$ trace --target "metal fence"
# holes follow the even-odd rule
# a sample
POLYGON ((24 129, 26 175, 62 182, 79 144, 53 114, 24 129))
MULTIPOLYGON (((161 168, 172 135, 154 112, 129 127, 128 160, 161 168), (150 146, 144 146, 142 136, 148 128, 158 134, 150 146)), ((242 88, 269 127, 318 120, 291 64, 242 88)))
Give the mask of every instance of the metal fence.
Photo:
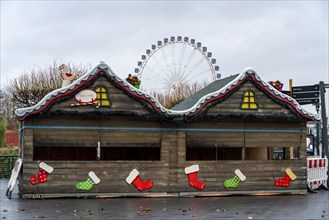
POLYGON ((18 157, 18 155, 0 155, 0 178, 2 179, 6 178, 10 178, 11 174, 12 171, 16 161, 18 157))
POLYGON ((311 157, 307 158, 307 169, 308 177, 307 181, 308 183, 308 187, 313 190, 318 188, 322 185, 326 188, 328 188, 328 160, 325 155, 325 157, 324 158, 318 157, 311 157))

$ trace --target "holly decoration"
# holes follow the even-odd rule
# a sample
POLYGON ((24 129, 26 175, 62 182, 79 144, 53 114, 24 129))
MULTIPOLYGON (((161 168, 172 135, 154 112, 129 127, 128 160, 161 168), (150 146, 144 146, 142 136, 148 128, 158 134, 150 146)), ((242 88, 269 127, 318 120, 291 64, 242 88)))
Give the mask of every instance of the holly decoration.
POLYGON ((277 80, 275 81, 270 81, 269 84, 276 89, 281 92, 282 92, 283 83, 280 82, 282 81, 277 80))
POLYGON ((135 76, 132 75, 130 73, 126 79, 127 83, 128 82, 136 88, 139 89, 140 87, 141 81, 137 78, 139 77, 135 76))

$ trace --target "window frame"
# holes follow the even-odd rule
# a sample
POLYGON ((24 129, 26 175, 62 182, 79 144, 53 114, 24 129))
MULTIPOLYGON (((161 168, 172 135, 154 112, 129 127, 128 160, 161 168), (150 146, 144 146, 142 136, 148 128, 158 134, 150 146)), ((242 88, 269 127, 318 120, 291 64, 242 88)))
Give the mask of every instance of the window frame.
POLYGON ((252 91, 252 90, 248 90, 244 92, 242 96, 242 100, 240 104, 240 109, 243 110, 258 110, 258 105, 256 101, 256 96, 255 92, 252 91), (248 104, 248 108, 244 108, 243 106, 244 104, 248 104), (254 108, 251 108, 251 104, 253 104, 257 107, 254 108), (252 97, 254 98, 254 102, 251 102, 250 99, 252 97), (244 102, 246 97, 247 99, 248 97, 248 102, 244 102))

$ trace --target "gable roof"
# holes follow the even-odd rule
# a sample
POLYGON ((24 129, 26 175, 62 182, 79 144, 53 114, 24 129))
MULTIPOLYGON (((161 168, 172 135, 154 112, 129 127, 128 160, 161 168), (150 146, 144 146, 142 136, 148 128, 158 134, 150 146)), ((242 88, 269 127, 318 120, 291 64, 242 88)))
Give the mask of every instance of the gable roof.
MULTIPOLYGON (((296 100, 289 96, 280 92, 273 87, 268 83, 260 78, 258 74, 250 66, 237 76, 234 76, 223 79, 224 81, 231 79, 233 80, 222 86, 222 82, 218 82, 219 90, 209 93, 200 98, 193 106, 188 109, 184 110, 187 117, 192 117, 196 115, 209 104, 218 100, 222 100, 229 95, 232 91, 236 90, 239 86, 243 84, 248 80, 252 80, 258 88, 262 91, 266 93, 272 98, 279 102, 282 102, 291 107, 298 115, 307 120, 312 121, 319 121, 320 117, 305 110, 296 100)), ((192 101, 186 100, 186 105, 192 106, 193 101, 194 97, 191 97, 192 101)), ((204 92, 200 90, 200 97, 204 92)), ((213 86, 216 85, 215 83, 209 85, 213 86)), ((205 88, 206 92, 209 89, 205 88)), ((184 103, 181 104, 184 105, 184 103)))
POLYGON ((239 74, 235 74, 237 75, 230 76, 226 78, 220 80, 216 80, 194 94, 178 104, 171 108, 171 110, 178 111, 183 111, 181 110, 189 109, 195 105, 201 98, 209 94, 217 91, 221 89, 226 85, 237 77, 238 77, 239 74))
POLYGON ((164 108, 154 97, 134 87, 129 83, 126 80, 122 79, 113 72, 109 66, 104 63, 101 63, 95 68, 90 72, 84 75, 69 85, 55 90, 49 93, 40 101, 35 105, 31 107, 24 108, 20 108, 15 110, 15 114, 18 120, 21 121, 28 117, 39 113, 46 109, 54 102, 60 98, 74 94, 80 89, 84 87, 91 82, 100 75, 104 75, 105 76, 120 89, 126 92, 131 96, 143 102, 145 102, 151 106, 154 111, 158 113, 166 113, 169 109, 164 108))
POLYGON ((301 116, 307 120, 318 121, 319 117, 303 109, 293 98, 278 91, 269 84, 260 78, 252 68, 245 69, 242 73, 235 75, 213 82, 206 87, 171 109, 167 109, 160 104, 154 97, 134 87, 129 83, 115 74, 107 64, 101 63, 90 72, 86 74, 66 87, 60 88, 49 93, 38 103, 31 107, 16 109, 15 114, 19 121, 23 121, 28 117, 42 112, 54 102, 59 99, 76 93, 79 89, 83 88, 100 75, 104 75, 120 89, 126 92, 129 96, 146 103, 151 107, 154 112, 161 114, 165 117, 175 116, 176 117, 192 117, 196 115, 209 104, 220 99, 224 98, 247 80, 253 80, 261 90, 268 93, 273 98, 285 103, 290 106, 301 116))

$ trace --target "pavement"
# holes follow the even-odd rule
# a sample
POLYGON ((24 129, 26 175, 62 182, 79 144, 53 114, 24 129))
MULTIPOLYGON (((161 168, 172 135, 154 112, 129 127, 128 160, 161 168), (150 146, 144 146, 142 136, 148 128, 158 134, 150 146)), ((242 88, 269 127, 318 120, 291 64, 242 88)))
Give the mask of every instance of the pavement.
POLYGON ((77 219, 150 219, 193 219, 197 220, 202 219, 273 219, 329 219, 329 191, 320 190, 315 193, 309 193, 305 195, 287 195, 265 196, 239 196, 205 197, 177 198, 121 198, 99 199, 23 199, 19 197, 16 187, 10 200, 5 196, 8 180, 0 180, 1 193, 0 198, 0 213, 1 219, 68 219, 72 220, 77 219))

